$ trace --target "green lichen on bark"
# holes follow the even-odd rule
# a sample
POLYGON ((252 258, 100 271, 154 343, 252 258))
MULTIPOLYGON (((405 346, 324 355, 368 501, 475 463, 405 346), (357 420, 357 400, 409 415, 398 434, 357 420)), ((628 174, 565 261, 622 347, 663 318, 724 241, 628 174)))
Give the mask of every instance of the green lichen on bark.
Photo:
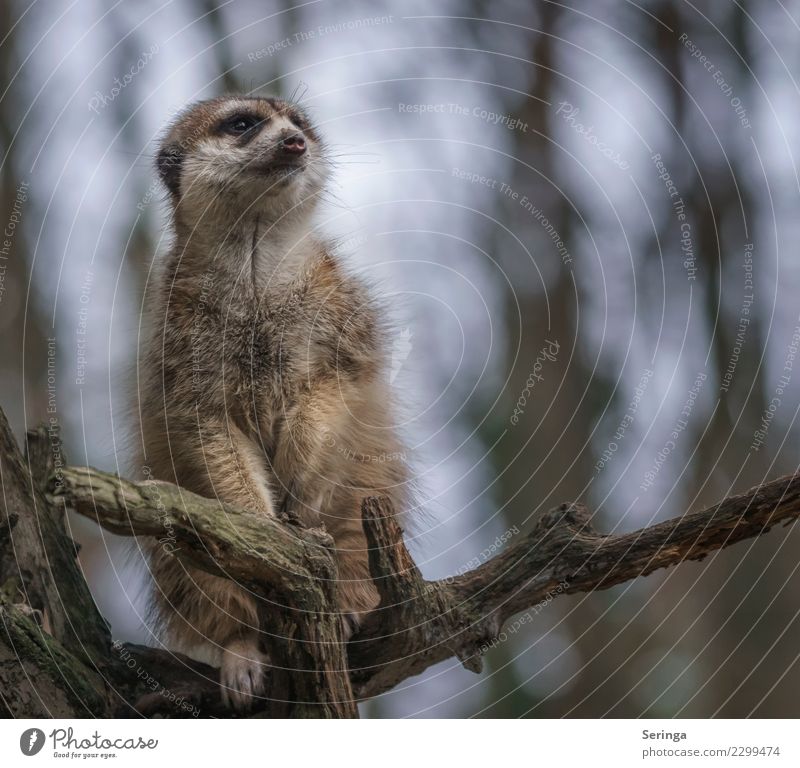
POLYGON ((37 685, 59 691, 72 710, 72 716, 78 717, 95 716, 101 717, 107 714, 109 701, 105 683, 100 675, 66 650, 18 607, 2 603, 0 607, 0 641, 24 668, 25 676, 29 678, 34 674, 37 685))

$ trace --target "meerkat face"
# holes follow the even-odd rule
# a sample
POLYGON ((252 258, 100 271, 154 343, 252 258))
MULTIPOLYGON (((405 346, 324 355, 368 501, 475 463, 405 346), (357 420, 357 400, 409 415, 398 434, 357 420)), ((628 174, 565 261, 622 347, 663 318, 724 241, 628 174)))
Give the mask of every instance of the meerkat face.
POLYGON ((312 207, 324 185, 326 165, 322 142, 302 109, 296 105, 278 99, 237 96, 228 96, 197 103, 190 107, 175 120, 161 146, 157 161, 158 171, 169 191, 175 208, 183 215, 198 219, 223 213, 227 217, 246 217, 267 211, 281 215, 294 209, 312 207))

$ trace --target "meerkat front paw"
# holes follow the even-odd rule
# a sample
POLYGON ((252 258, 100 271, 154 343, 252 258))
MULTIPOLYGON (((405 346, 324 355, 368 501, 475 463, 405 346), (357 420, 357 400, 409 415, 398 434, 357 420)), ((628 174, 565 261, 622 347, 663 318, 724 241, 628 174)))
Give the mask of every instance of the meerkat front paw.
POLYGON ((256 640, 251 638, 242 638, 231 641, 224 647, 220 668, 220 679, 223 702, 233 710, 240 713, 248 711, 253 707, 256 699, 264 694, 265 690, 267 668, 269 664, 269 657, 260 651, 256 640))

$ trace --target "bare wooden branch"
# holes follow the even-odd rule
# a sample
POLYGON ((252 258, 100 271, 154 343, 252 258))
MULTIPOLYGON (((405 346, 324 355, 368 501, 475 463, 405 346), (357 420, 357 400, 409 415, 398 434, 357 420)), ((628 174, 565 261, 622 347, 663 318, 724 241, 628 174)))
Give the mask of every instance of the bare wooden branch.
POLYGON ((610 536, 597 533, 592 526, 590 513, 582 505, 562 505, 542 516, 533 531, 524 539, 481 567, 456 579, 451 587, 456 600, 473 600, 477 594, 482 612, 497 612, 502 621, 540 601, 561 584, 565 593, 586 592, 606 588, 688 560, 701 560, 715 551, 766 533, 777 523, 790 524, 800 517, 800 474, 783 477, 727 498, 708 508, 622 535, 610 536))
POLYGON ((358 636, 350 642, 349 656, 354 690, 359 697, 370 697, 386 691, 404 679, 454 655, 469 669, 479 670, 481 653, 494 642, 506 622, 515 615, 565 594, 603 589, 688 560, 699 560, 720 549, 763 534, 779 523, 790 524, 800 517, 800 475, 776 479, 703 510, 623 535, 609 536, 595 532, 586 507, 566 503, 540 516, 532 530, 485 564, 463 575, 438 581, 425 581, 410 561, 390 512, 373 503, 364 504, 364 526, 370 545, 382 553, 371 558, 372 574, 378 585, 384 584, 381 607, 366 619, 358 636))
POLYGON ((309 577, 309 568, 319 576, 332 573, 335 566, 330 551, 332 540, 323 530, 282 525, 278 520, 234 508, 215 500, 205 498, 169 483, 154 481, 135 483, 89 468, 64 468, 58 486, 53 487, 52 499, 97 522, 112 533, 125 536, 146 536, 173 542, 169 545, 175 555, 210 573, 234 579, 270 597, 283 589, 296 590, 298 577, 309 577))
MULTIPOLYGON (((169 538, 171 554, 209 573, 234 579, 262 597, 260 608, 262 626, 269 628, 270 652, 273 668, 265 710, 268 716, 357 717, 357 710, 348 677, 342 621, 334 607, 337 570, 332 552, 333 540, 321 529, 307 529, 238 509, 194 494, 169 483, 150 481, 138 484, 88 468, 65 468, 51 498, 92 519, 116 534, 169 538)), ((137 702, 137 707, 150 710, 154 700, 149 696, 149 702, 137 702)), ((163 698, 154 702, 164 706, 163 698)))
POLYGON ((0 690, 15 693, 0 700, 0 709, 16 717, 57 715, 70 716, 103 715, 113 704, 114 694, 105 683, 106 676, 115 666, 114 660, 106 657, 110 636, 107 625, 98 612, 76 560, 76 545, 68 535, 63 514, 50 506, 43 492, 45 480, 57 470, 61 452, 58 430, 41 427, 26 434, 27 456, 22 456, 4 414, 0 409, 0 594, 0 690))
MULTIPOLYGON (((270 648, 276 670, 270 684, 271 698, 256 715, 305 717, 356 717, 355 701, 377 695, 435 663, 456 656, 467 669, 480 671, 481 657, 512 617, 525 610, 534 615, 542 604, 564 594, 603 589, 687 560, 697 560, 729 545, 764 534, 777 523, 789 524, 800 517, 800 476, 785 477, 728 498, 710 508, 623 535, 607 536, 593 529, 590 513, 579 504, 564 504, 540 516, 530 531, 518 537, 507 549, 471 572, 437 581, 426 581, 405 548, 401 529, 386 499, 365 499, 362 511, 372 573, 381 601, 346 646, 335 599, 336 569, 331 540, 322 529, 308 529, 236 509, 161 482, 134 483, 90 468, 63 468, 45 497, 40 473, 55 469, 45 433, 29 436, 29 463, 26 469, 3 418, 0 422, 0 466, 6 501, 0 507, 0 562, 6 570, 17 561, 12 547, 48 567, 20 575, 31 602, 14 603, 6 586, 0 592, 0 660, 24 659, 60 714, 86 715, 157 714, 175 716, 224 714, 214 669, 165 650, 111 643, 105 625, 81 604, 89 621, 82 635, 37 623, 38 604, 53 614, 61 600, 61 572, 75 580, 74 550, 63 525, 63 507, 69 507, 117 534, 168 538, 175 543, 174 555, 194 566, 244 583, 262 598, 262 626, 270 628, 270 648)), ((12 714, 42 714, 31 702, 34 689, 12 714)), ((85 603, 88 591, 82 581, 69 587, 85 603)), ((71 616, 62 613, 61 626, 70 626, 71 616)), ((0 709, 10 705, 0 696, 0 709)))

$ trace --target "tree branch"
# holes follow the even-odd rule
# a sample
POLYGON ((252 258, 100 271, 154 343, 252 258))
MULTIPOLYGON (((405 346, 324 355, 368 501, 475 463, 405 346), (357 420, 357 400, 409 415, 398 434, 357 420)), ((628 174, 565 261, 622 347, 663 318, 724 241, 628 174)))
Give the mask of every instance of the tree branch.
POLYGON ((507 621, 521 611, 534 608, 560 595, 604 589, 688 560, 700 560, 715 551, 767 532, 777 523, 791 524, 800 516, 800 476, 792 475, 769 482, 702 510, 624 535, 608 536, 593 530, 590 513, 582 505, 564 504, 540 516, 532 530, 498 555, 476 569, 456 577, 435 581, 424 581, 403 547, 401 533, 386 509, 375 503, 364 504, 364 528, 370 545, 376 553, 371 560, 373 577, 381 590, 380 608, 368 616, 358 636, 350 642, 349 657, 354 691, 364 698, 384 692, 404 679, 454 655, 467 668, 479 672, 481 654, 493 644, 507 621))
POLYGON ((564 504, 540 516, 530 532, 520 536, 501 553, 469 573, 436 581, 425 581, 405 547, 402 532, 386 499, 367 499, 362 506, 363 524, 370 552, 370 571, 381 598, 378 608, 366 616, 358 633, 345 645, 341 618, 336 606, 336 566, 331 538, 321 529, 310 529, 245 512, 161 482, 134 483, 90 468, 64 468, 58 436, 43 429, 27 433, 27 459, 22 457, 0 410, 0 712, 15 716, 225 715, 215 669, 163 649, 112 643, 108 627, 99 615, 75 559, 76 549, 65 524, 65 505, 115 533, 160 538, 173 555, 198 568, 239 581, 260 598, 260 623, 268 630, 274 670, 269 683, 270 696, 255 715, 305 717, 357 717, 355 701, 377 695, 435 663, 456 656, 466 668, 479 672, 482 655, 513 616, 524 610, 532 615, 558 595, 606 588, 687 560, 696 560, 731 544, 764 534, 777 523, 789 524, 800 517, 800 476, 785 477, 731 497, 707 509, 623 535, 602 535, 592 528, 589 511, 577 504, 564 504))
POLYGON ((269 628, 273 670, 266 712, 271 716, 354 717, 358 714, 347 674, 341 618, 335 609, 336 564, 331 552, 334 541, 321 529, 308 529, 251 513, 197 495, 168 483, 153 481, 138 484, 88 468, 66 468, 50 498, 94 520, 113 533, 131 536, 147 536, 160 539, 172 555, 208 573, 236 580, 261 598, 259 609, 262 625, 269 628))
MULTIPOLYGON (((603 589, 687 560, 699 560, 716 550, 767 532, 776 522, 792 523, 800 514, 800 476, 790 476, 770 482, 704 510, 623 535, 609 536, 594 531, 588 511, 582 505, 564 504, 540 516, 532 530, 482 566, 460 576, 436 581, 425 581, 403 544, 402 532, 385 500, 367 499, 361 511, 370 552, 370 569, 381 599, 379 608, 367 616, 348 648, 350 677, 356 696, 368 699, 436 663, 456 655, 468 670, 480 671, 482 653, 492 644, 510 617, 559 595, 603 589)), ((170 527, 181 544, 181 556, 200 568, 239 579, 264 596, 284 595, 278 606, 285 612, 307 604, 309 586, 335 572, 328 548, 331 544, 323 532, 292 527, 228 507, 164 483, 135 484, 90 468, 64 469, 59 494, 68 505, 117 534, 160 536, 170 527)))

